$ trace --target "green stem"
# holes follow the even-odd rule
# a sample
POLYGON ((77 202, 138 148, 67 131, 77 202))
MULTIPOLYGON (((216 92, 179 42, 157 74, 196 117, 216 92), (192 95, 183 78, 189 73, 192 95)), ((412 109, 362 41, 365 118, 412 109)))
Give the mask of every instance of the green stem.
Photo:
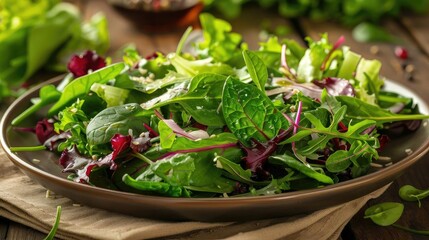
POLYGON ((403 103, 407 103, 411 100, 409 98, 397 97, 388 96, 384 95, 379 95, 378 99, 381 101, 393 103, 397 103, 399 102, 403 103))
POLYGON ((50 240, 54 239, 56 232, 59 226, 61 214, 61 206, 57 206, 57 209, 55 221, 53 226, 49 233, 44 239, 45 240, 50 240))
POLYGON ((155 143, 160 142, 160 137, 159 136, 157 137, 151 138, 150 141, 152 144, 155 143))
POLYGON ((178 44, 176 51, 176 55, 180 55, 180 54, 185 43, 189 36, 189 35, 192 31, 192 27, 188 27, 181 38, 178 44))
POLYGON ((11 125, 14 126, 15 126, 19 124, 25 119, 49 103, 44 102, 40 100, 40 101, 28 108, 23 112, 12 120, 11 125))
POLYGON ((402 230, 417 234, 424 235, 429 235, 429 230, 417 230, 406 227, 399 225, 395 224, 393 224, 391 225, 402 230))
POLYGON ((18 147, 10 147, 10 150, 13 152, 22 152, 29 151, 29 152, 33 151, 37 151, 46 150, 46 147, 44 145, 40 145, 38 146, 34 146, 18 147))
POLYGON ((150 165, 153 164, 153 161, 148 158, 142 154, 138 153, 133 153, 132 156, 133 156, 141 160, 142 160, 150 165))

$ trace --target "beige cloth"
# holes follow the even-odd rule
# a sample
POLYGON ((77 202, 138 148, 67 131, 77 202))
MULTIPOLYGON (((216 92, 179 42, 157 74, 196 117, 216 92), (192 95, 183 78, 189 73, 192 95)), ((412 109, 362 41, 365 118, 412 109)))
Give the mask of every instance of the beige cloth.
POLYGON ((77 206, 70 200, 63 197, 47 198, 45 189, 21 173, 7 158, 4 152, 0 149, 0 215, 17 222, 46 233, 50 230, 55 218, 56 206, 61 204, 62 212, 60 224, 56 237, 64 239, 148 239, 152 238, 173 239, 286 239, 312 239, 315 235, 320 239, 338 239, 341 232, 345 225, 368 200, 379 196, 386 190, 388 186, 361 198, 344 204, 315 212, 307 215, 246 222, 224 223, 178 222, 167 222, 133 217, 84 206, 77 206))

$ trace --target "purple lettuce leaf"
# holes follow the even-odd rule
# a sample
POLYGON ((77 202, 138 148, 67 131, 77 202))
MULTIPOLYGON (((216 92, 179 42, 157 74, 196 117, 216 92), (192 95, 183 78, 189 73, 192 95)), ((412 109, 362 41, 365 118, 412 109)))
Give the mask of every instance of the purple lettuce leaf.
POLYGON ((355 95, 355 91, 353 87, 348 80, 337 78, 329 77, 322 80, 317 80, 313 81, 313 83, 323 89, 323 88, 327 90, 328 93, 332 96, 339 96, 341 95, 354 97, 355 95))

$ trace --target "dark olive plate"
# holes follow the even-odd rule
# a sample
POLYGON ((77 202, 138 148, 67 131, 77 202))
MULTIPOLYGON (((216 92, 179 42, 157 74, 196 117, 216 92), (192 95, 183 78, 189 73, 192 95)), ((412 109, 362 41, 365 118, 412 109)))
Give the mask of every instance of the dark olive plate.
MULTIPOLYGON (((270 218, 287 216, 319 210, 344 203, 360 197, 378 189, 391 182, 424 155, 429 149, 429 130, 426 119, 418 131, 391 141, 381 155, 391 157, 394 164, 361 177, 322 188, 292 192, 269 196, 214 198, 175 198, 141 195, 104 189, 70 181, 66 179, 66 174, 62 173, 62 168, 57 163, 58 155, 47 151, 29 152, 11 152, 9 146, 31 146, 38 145, 37 140, 33 134, 15 131, 11 126, 11 120, 30 105, 30 99, 37 96, 42 84, 32 89, 15 101, 7 110, 0 123, 1 131, 0 142, 11 161, 27 175, 47 189, 85 205, 136 216, 159 219, 174 220, 221 221, 229 221, 270 218)), ((428 113, 428 106, 415 94, 401 85, 387 80, 386 89, 394 91, 413 98, 419 104, 421 112, 428 113)), ((30 120, 21 125, 26 126, 33 126, 37 120, 44 116, 44 111, 40 111, 30 120)), ((44 83, 58 83, 60 79, 56 78, 44 83)))

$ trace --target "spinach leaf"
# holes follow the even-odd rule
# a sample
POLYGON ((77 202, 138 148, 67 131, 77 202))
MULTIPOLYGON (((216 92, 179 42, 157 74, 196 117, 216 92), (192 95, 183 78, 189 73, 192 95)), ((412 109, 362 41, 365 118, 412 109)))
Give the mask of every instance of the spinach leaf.
POLYGON ((91 120, 86 128, 88 143, 92 145, 96 145, 106 143, 108 143, 113 136, 118 133, 124 135, 128 135, 129 129, 132 129, 135 134, 139 134, 145 130, 143 124, 145 123, 149 124, 150 118, 152 111, 146 111, 141 108, 137 103, 133 103, 107 108, 99 113, 91 120))
POLYGON ((221 102, 222 90, 226 77, 221 75, 205 73, 207 74, 200 74, 192 78, 189 89, 185 94, 177 96, 173 95, 172 91, 169 91, 161 96, 141 105, 145 108, 152 109, 175 103, 179 104, 198 122, 207 126, 223 126, 225 123, 222 114, 219 110, 219 107, 221 102), (173 96, 173 99, 168 97, 173 96))
POLYGON ((328 171, 333 172, 340 172, 345 170, 349 167, 351 163, 350 159, 350 155, 348 151, 344 150, 337 150, 331 154, 326 161, 326 167, 328 171))
POLYGON ((265 92, 265 85, 268 79, 268 76, 267 67, 263 61, 254 53, 244 49, 243 53, 243 57, 245 61, 247 69, 252 79, 255 84, 261 91, 265 92))
POLYGON ((375 148, 370 146, 367 142, 358 140, 351 143, 350 150, 337 150, 329 156, 325 163, 327 170, 334 173, 343 171, 347 169, 352 162, 354 165, 354 167, 364 168, 371 163, 373 158, 378 158, 378 153, 375 148), (363 163, 357 160, 362 157, 368 160, 363 163))
POLYGON ((300 161, 288 155, 276 155, 278 156, 273 156, 269 159, 271 163, 285 165, 299 172, 300 172, 308 177, 316 180, 322 183, 327 184, 334 184, 334 181, 328 176, 324 174, 318 172, 308 165, 305 165, 300 161))
POLYGON ((51 116, 59 111, 72 101, 76 100, 77 98, 82 96, 88 93, 93 83, 99 83, 103 84, 112 79, 116 77, 119 73, 125 69, 125 63, 117 63, 106 67, 93 72, 89 74, 76 79, 70 83, 65 87, 61 96, 59 100, 49 109, 48 114, 51 116))
POLYGON ((394 202, 386 202, 384 203, 379 204, 369 207, 371 208, 366 209, 364 218, 369 218, 376 224, 382 226, 388 226, 393 224, 400 218, 402 214, 404 209, 404 205, 400 203, 394 202))
POLYGON ((219 193, 227 193, 232 191, 235 184, 234 182, 223 177, 222 176, 222 170, 216 168, 213 161, 214 155, 214 151, 208 151, 204 152, 179 154, 157 161, 150 165, 146 171, 134 179, 139 182, 150 181, 148 182, 159 181, 174 187, 184 188, 189 190, 219 193))
POLYGON ((257 88, 251 85, 243 83, 235 78, 229 77, 225 83, 222 96, 222 109, 226 124, 229 128, 245 146, 250 147, 252 138, 260 142, 266 142, 276 136, 283 125, 285 121, 281 113, 277 111, 269 98, 257 88))
POLYGON ((406 201, 419 201, 420 204, 420 200, 429 196, 429 189, 418 189, 413 186, 409 185, 403 185, 399 190, 399 195, 401 198, 402 199, 406 201))
POLYGON ((126 173, 123 177, 123 182, 127 185, 141 191, 147 192, 156 193, 163 195, 174 197, 189 197, 189 193, 186 190, 179 186, 173 186, 167 183, 162 182, 146 181, 140 181, 133 178, 127 174, 126 173))

